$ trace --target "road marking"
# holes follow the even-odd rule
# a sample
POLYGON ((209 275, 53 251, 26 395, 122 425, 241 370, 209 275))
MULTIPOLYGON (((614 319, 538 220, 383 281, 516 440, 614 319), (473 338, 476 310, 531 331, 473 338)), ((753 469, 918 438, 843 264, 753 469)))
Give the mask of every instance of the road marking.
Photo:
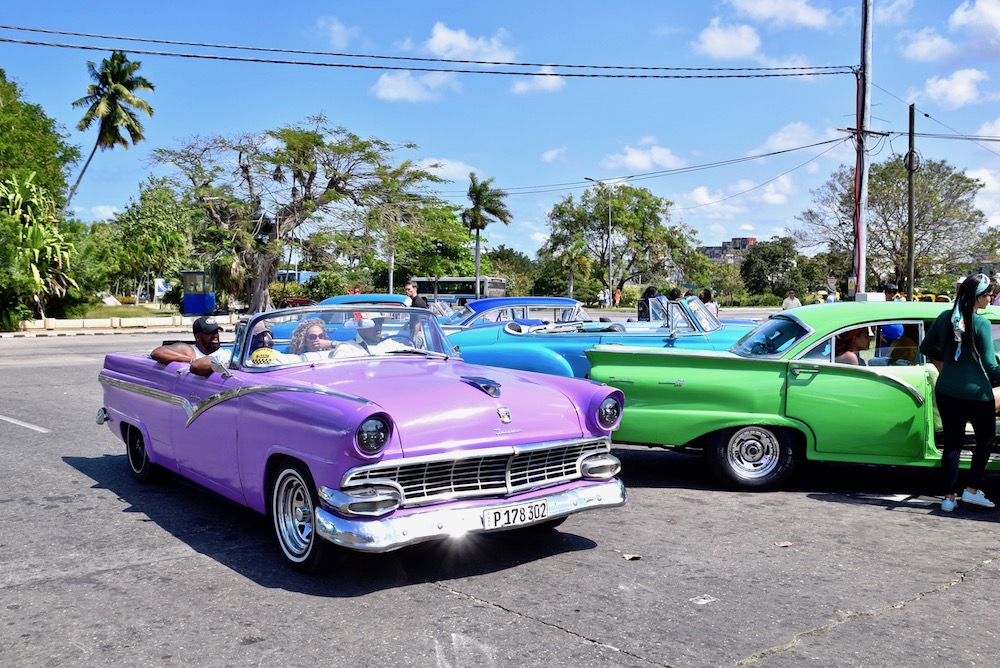
POLYGON ((45 428, 20 421, 6 416, 0 415, 0 420, 4 421, 20 426, 30 429, 34 430, 41 433, 49 433, 52 431, 45 428))

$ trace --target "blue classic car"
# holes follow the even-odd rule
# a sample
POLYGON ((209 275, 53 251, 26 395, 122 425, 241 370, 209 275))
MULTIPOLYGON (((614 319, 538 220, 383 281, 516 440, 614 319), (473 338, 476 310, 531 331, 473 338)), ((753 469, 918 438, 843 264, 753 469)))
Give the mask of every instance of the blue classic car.
POLYGON ((556 297, 522 296, 486 298, 472 301, 460 307, 448 316, 439 320, 446 333, 456 332, 466 328, 514 321, 526 326, 568 322, 588 322, 593 320, 584 309, 582 303, 570 298, 556 297))
POLYGON ((459 332, 449 333, 448 337, 466 362, 582 378, 589 377, 590 367, 585 351, 598 344, 613 344, 662 348, 726 350, 757 323, 749 322, 741 323, 721 323, 696 296, 664 303, 669 315, 658 327, 642 330, 627 330, 627 323, 591 322, 578 322, 525 325, 515 322, 494 326, 472 327, 459 332))
POLYGON ((282 554, 292 568, 307 571, 324 569, 334 545, 363 552, 384 552, 423 541, 525 527, 552 528, 572 513, 624 504, 626 491, 616 476, 621 465, 610 452, 610 434, 618 426, 623 402, 621 391, 597 383, 470 366, 450 355, 451 348, 430 311, 393 305, 369 306, 342 305, 287 309, 255 315, 238 327, 228 362, 214 361, 209 378, 191 373, 187 363, 159 364, 145 355, 107 354, 99 379, 105 395, 97 420, 124 442, 129 470, 139 482, 150 482, 162 469, 176 473, 269 518, 282 554), (288 340, 273 335, 280 325, 295 327, 288 340))

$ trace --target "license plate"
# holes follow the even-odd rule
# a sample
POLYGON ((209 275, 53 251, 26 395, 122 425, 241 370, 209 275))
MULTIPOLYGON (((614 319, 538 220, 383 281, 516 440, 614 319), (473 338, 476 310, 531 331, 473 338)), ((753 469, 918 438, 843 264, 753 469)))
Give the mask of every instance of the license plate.
POLYGON ((547 515, 547 500, 541 500, 517 505, 483 510, 483 523, 485 529, 494 529, 532 523, 544 519, 547 515))

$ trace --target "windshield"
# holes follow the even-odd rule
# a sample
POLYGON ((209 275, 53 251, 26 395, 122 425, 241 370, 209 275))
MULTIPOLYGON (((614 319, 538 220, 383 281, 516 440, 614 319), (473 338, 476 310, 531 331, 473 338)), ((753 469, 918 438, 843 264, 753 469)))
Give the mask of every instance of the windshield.
POLYGON ((454 310, 441 322, 444 324, 455 325, 462 324, 467 319, 474 315, 475 313, 468 305, 464 305, 454 310))
POLYGON ((796 321, 777 314, 746 334, 731 348, 731 352, 743 357, 777 357, 807 335, 809 331, 796 321))
POLYGON ((722 323, 705 305, 697 296, 685 299, 686 304, 704 332, 712 332, 722 327, 722 323))
POLYGON ((343 305, 285 309, 257 315, 239 329, 234 356, 248 370, 307 363, 328 362, 351 358, 408 355, 451 355, 452 347, 443 334, 432 312, 426 309, 397 306, 373 306, 343 305))

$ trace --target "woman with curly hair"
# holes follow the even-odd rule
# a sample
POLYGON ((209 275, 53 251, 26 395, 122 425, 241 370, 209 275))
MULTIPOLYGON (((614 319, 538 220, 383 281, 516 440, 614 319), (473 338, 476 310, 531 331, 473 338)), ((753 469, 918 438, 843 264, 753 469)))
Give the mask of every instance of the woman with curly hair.
POLYGON ((920 352, 932 361, 941 372, 935 387, 935 399, 941 415, 943 430, 942 470, 944 475, 945 495, 941 508, 947 512, 954 510, 959 500, 978 506, 991 508, 995 506, 978 487, 984 475, 996 434, 996 409, 993 388, 1000 384, 1000 369, 995 355, 990 322, 976 312, 990 305, 995 289, 988 275, 978 274, 966 278, 960 285, 953 309, 944 311, 932 324, 920 346, 920 352), (972 423, 976 443, 971 463, 961 495, 957 494, 960 457, 967 423, 972 423))
POLYGON ((291 354, 303 355, 309 353, 328 352, 334 347, 326 332, 325 322, 318 318, 311 318, 301 322, 292 333, 288 351, 291 354))

